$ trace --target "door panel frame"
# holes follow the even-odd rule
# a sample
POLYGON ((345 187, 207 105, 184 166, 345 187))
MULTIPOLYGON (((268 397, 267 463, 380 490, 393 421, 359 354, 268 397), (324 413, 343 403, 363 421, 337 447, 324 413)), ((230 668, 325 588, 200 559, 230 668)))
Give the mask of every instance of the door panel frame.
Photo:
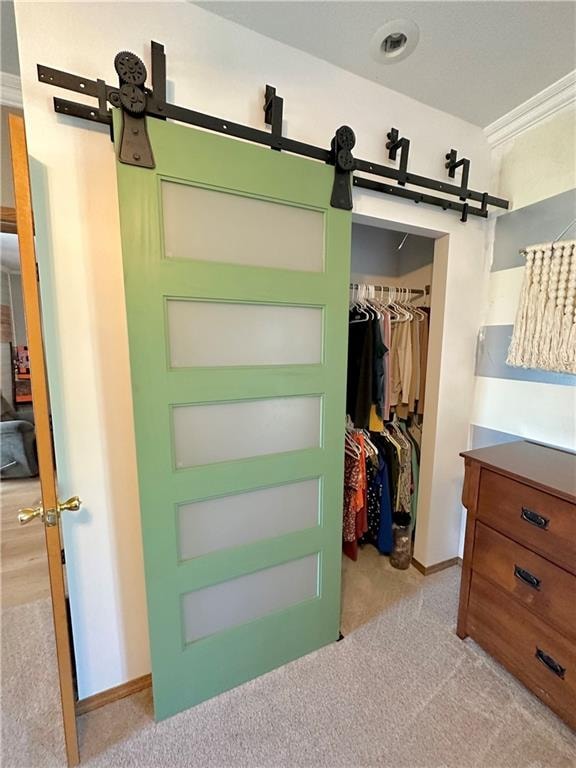
MULTIPOLYGON (((42 323, 35 251, 33 214, 24 119, 20 115, 9 114, 9 128, 16 213, 16 226, 19 244, 23 297, 31 371, 31 383, 42 502, 43 510, 59 509, 52 438, 50 409, 42 331, 42 323)), ((61 702, 66 753, 68 765, 75 766, 80 761, 77 732, 72 655, 70 641, 70 633, 62 559, 62 544, 59 524, 51 526, 44 524, 45 535, 61 702)))
MULTIPOLYGON (((334 477, 343 470, 345 373, 348 291, 351 212, 330 208, 333 167, 185 126, 150 120, 147 126, 158 166, 154 171, 123 164, 117 165, 126 300, 130 350, 149 618, 155 707, 160 719, 339 638, 342 483, 334 477), (163 180, 320 211, 324 219, 324 269, 320 272, 237 265, 165 256, 161 209, 163 180), (166 298, 323 307, 323 362, 309 365, 171 368, 167 353, 166 298), (175 469, 170 411, 174 406, 319 394, 323 396, 320 447, 175 469), (207 554, 182 562, 178 558, 176 508, 179 504, 323 476, 331 479, 322 485, 321 503, 324 514, 318 527, 207 554), (319 592, 320 596, 184 645, 181 629, 181 594, 309 555, 320 553, 319 592), (177 658, 195 657, 194 671, 178 669, 177 658), (170 523, 159 526, 156 511, 166 509, 170 523), (311 627, 287 639, 289 625, 311 627), (228 659, 226 669, 214 669, 214 658, 228 659), (260 622, 267 633, 253 632, 260 622), (334 377, 334 370, 342 366, 342 376, 334 377)), ((114 110, 114 136, 121 136, 121 114, 114 110)))

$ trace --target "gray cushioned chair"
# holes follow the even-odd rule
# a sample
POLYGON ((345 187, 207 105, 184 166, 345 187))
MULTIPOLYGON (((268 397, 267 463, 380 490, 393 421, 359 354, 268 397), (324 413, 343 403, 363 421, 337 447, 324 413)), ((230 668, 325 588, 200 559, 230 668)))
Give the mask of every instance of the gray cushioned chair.
POLYGON ((32 408, 16 413, 3 396, 1 396, 0 447, 0 474, 2 478, 19 478, 36 476, 38 472, 35 433, 32 408))

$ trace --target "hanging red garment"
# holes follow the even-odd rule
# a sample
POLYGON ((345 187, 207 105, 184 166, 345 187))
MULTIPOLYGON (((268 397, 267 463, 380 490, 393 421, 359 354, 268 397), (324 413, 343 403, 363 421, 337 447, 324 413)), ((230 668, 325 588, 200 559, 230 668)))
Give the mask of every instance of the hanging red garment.
POLYGON ((364 437, 361 433, 357 433, 354 438, 361 448, 361 452, 359 461, 360 465, 360 475, 358 485, 358 508, 356 516, 356 539, 358 540, 368 531, 367 488, 366 458, 366 449, 364 437))
POLYGON ((354 434, 353 438, 360 448, 359 458, 345 453, 344 486, 343 523, 343 552, 353 560, 357 560, 358 552, 358 540, 368 530, 367 503, 366 456, 364 440, 363 436, 359 434, 354 434))

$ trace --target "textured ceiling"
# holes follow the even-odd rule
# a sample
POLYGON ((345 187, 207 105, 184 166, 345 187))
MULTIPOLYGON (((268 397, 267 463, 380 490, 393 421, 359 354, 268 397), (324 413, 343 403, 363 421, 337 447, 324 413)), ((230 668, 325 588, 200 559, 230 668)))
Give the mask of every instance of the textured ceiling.
POLYGON ((418 2, 333 2, 253 2, 224 2, 194 2, 207 10, 407 95, 427 104, 481 126, 487 125, 576 68, 576 4, 572 2, 509 2, 501 0, 478 2, 474 0, 418 2), (369 55, 370 42, 377 29, 387 21, 399 18, 414 20, 420 29, 420 41, 414 53, 404 60, 392 65, 380 64, 369 55))

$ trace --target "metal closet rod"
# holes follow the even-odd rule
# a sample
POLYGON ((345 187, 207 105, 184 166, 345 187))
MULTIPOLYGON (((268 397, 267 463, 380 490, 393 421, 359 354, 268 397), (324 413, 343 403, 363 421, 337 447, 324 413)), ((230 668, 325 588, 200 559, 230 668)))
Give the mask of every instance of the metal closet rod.
POLYGON ((425 285, 424 289, 418 289, 395 285, 390 285, 370 283, 356 282, 354 283, 350 283, 349 288, 351 289, 358 288, 361 286, 365 286, 371 288, 377 288, 389 290, 392 289, 398 289, 407 292, 416 296, 422 296, 429 295, 431 287, 429 284, 425 285))
MULTIPOLYGON (((486 218, 488 205, 504 209, 509 207, 508 201, 488 194, 468 189, 470 160, 458 157, 455 149, 446 154, 448 176, 454 179, 457 168, 462 168, 461 184, 452 184, 412 173, 407 170, 410 142, 393 128, 388 134, 388 157, 394 162, 400 153, 399 168, 352 157, 351 150, 356 142, 353 131, 345 126, 338 128, 330 150, 282 136, 283 99, 277 95, 274 87, 267 85, 264 105, 265 121, 272 130, 261 130, 166 102, 166 58, 163 44, 151 41, 152 89, 145 88, 146 68, 137 55, 124 53, 117 56, 130 57, 130 65, 141 65, 142 79, 137 82, 129 71, 123 83, 121 69, 117 67, 120 78, 120 86, 110 86, 100 79, 94 80, 41 65, 37 67, 38 81, 98 99, 98 106, 92 106, 54 97, 55 112, 113 126, 108 103, 122 108, 125 121, 138 121, 145 116, 182 122, 219 133, 334 165, 336 178, 331 204, 335 207, 352 209, 350 177, 354 171, 397 181, 395 185, 385 184, 363 176, 351 176, 354 186, 459 212, 463 222, 470 215, 486 218), (406 184, 458 197, 459 202, 405 188, 406 184), (478 202, 481 206, 472 206, 468 201, 478 202)), ((120 161, 150 168, 155 167, 146 131, 135 130, 137 123, 131 122, 131 137, 121 139, 120 161)))

